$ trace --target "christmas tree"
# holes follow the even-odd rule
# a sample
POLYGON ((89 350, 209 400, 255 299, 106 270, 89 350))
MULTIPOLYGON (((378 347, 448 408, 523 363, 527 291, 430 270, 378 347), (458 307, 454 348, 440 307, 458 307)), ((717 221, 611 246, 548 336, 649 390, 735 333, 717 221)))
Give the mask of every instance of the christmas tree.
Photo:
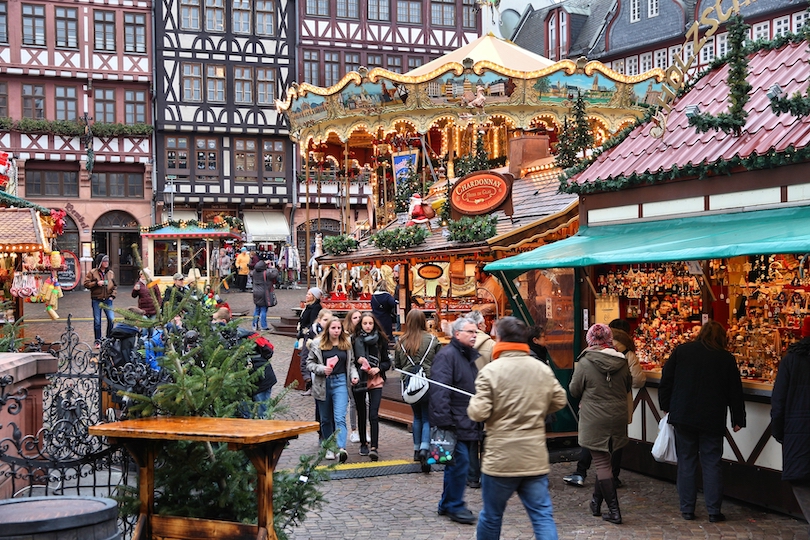
POLYGON ((490 168, 489 157, 484 144, 483 132, 479 131, 477 135, 475 151, 460 157, 454 162, 454 167, 457 177, 462 177, 473 172, 487 170, 490 168))
POLYGON ((594 139, 587 116, 585 103, 579 91, 578 91, 576 100, 572 108, 572 113, 574 118, 573 135, 574 146, 577 151, 581 150, 583 158, 587 157, 586 150, 591 148, 594 143, 594 139))
POLYGON ((396 212, 404 212, 408 211, 411 196, 416 192, 423 196, 421 176, 418 172, 416 167, 412 165, 408 168, 408 173, 399 177, 397 181, 396 200, 396 212))
POLYGON ((567 115, 564 119, 563 128, 559 135, 557 147, 556 165, 562 169, 567 169, 578 164, 579 160, 577 156, 578 149, 575 145, 575 137, 573 128, 573 124, 568 122, 567 115))

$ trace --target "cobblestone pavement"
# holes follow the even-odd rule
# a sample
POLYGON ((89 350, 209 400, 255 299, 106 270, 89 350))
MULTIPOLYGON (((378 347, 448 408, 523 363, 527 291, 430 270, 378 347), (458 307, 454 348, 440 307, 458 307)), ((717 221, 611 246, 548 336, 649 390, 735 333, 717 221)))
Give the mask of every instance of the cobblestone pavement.
MULTIPOLYGON (((628 471, 621 473, 625 486, 619 492, 624 524, 616 526, 591 516, 587 507, 592 486, 592 478, 587 479, 585 489, 564 485, 561 478, 572 471, 572 463, 552 464, 550 486, 558 530, 561 539, 669 539, 692 538, 723 539, 808 539, 808 526, 806 522, 726 499, 723 506, 728 522, 709 524, 699 496, 696 521, 684 521, 680 515, 676 490, 673 484, 628 471)), ((415 473, 332 480, 324 485, 326 502, 321 510, 310 514, 306 521, 293 532, 294 539, 399 539, 430 540, 470 539, 475 537, 475 526, 459 525, 435 514, 442 487, 442 473, 435 471, 429 474, 415 473)), ((68 292, 60 302, 61 320, 52 322, 45 315, 41 305, 26 304, 26 336, 40 335, 47 341, 56 341, 64 330, 66 317, 70 312, 82 341, 93 343, 89 292, 68 292)), ((412 437, 404 426, 382 421, 380 436, 381 461, 373 465, 382 469, 395 464, 412 463, 412 437)), ((533 539, 530 522, 518 499, 513 497, 504 516, 503 539, 533 539)), ((281 401, 288 409, 278 414, 277 419, 314 419, 314 400, 293 389, 281 401)), ((307 434, 292 442, 282 455, 280 468, 293 468, 300 454, 315 453, 318 443, 316 434, 307 434)), ((270 336, 277 350, 272 363, 279 380, 284 382, 295 340, 281 336, 270 336)), ((279 305, 269 311, 271 324, 298 304, 306 291, 302 290, 277 290, 279 305)), ((252 312, 251 294, 232 292, 223 296, 235 312, 252 312)), ((362 466, 369 459, 358 455, 359 445, 349 443, 349 462, 340 469, 362 466)), ((471 510, 476 513, 481 509, 481 490, 467 490, 466 499, 471 510)), ((136 305, 126 289, 119 292, 116 308, 136 305)), ((250 320, 245 318, 241 324, 248 327, 250 320)))

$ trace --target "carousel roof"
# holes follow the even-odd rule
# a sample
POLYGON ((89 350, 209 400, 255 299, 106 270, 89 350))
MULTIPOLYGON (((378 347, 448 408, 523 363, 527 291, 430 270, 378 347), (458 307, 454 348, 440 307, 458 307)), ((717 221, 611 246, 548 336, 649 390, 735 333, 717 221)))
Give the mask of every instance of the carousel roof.
POLYGON ((466 58, 472 59, 473 63, 487 61, 499 66, 516 71, 539 71, 555 64, 555 62, 525 49, 511 42, 496 37, 491 33, 475 40, 462 47, 410 71, 405 74, 414 77, 428 74, 452 62, 462 64, 466 58))

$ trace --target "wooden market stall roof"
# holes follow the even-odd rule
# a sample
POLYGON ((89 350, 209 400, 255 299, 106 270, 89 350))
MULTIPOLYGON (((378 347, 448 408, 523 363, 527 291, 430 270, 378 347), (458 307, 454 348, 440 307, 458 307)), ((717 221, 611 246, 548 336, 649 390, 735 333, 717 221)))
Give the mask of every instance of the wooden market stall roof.
POLYGON ((7 252, 26 253, 45 250, 46 240, 39 216, 36 210, 32 208, 0 208, 0 252, 7 252))

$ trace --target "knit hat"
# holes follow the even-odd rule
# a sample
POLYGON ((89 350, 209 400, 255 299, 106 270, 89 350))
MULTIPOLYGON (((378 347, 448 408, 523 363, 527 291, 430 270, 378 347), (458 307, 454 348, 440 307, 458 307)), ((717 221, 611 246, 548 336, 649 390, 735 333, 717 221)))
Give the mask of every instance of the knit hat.
POLYGON ((103 255, 101 261, 102 262, 109 262, 109 256, 107 255, 103 255))
POLYGON ((803 322, 801 330, 801 337, 803 338, 810 337, 810 317, 805 317, 803 321, 803 322))
POLYGON ((308 290, 308 293, 310 293, 317 299, 321 299, 322 295, 323 294, 321 289, 317 287, 313 287, 308 290))
POLYGON ((613 333, 608 325, 597 323, 590 327, 586 335, 586 341, 588 346, 595 347, 595 346, 602 347, 613 348, 613 333))

